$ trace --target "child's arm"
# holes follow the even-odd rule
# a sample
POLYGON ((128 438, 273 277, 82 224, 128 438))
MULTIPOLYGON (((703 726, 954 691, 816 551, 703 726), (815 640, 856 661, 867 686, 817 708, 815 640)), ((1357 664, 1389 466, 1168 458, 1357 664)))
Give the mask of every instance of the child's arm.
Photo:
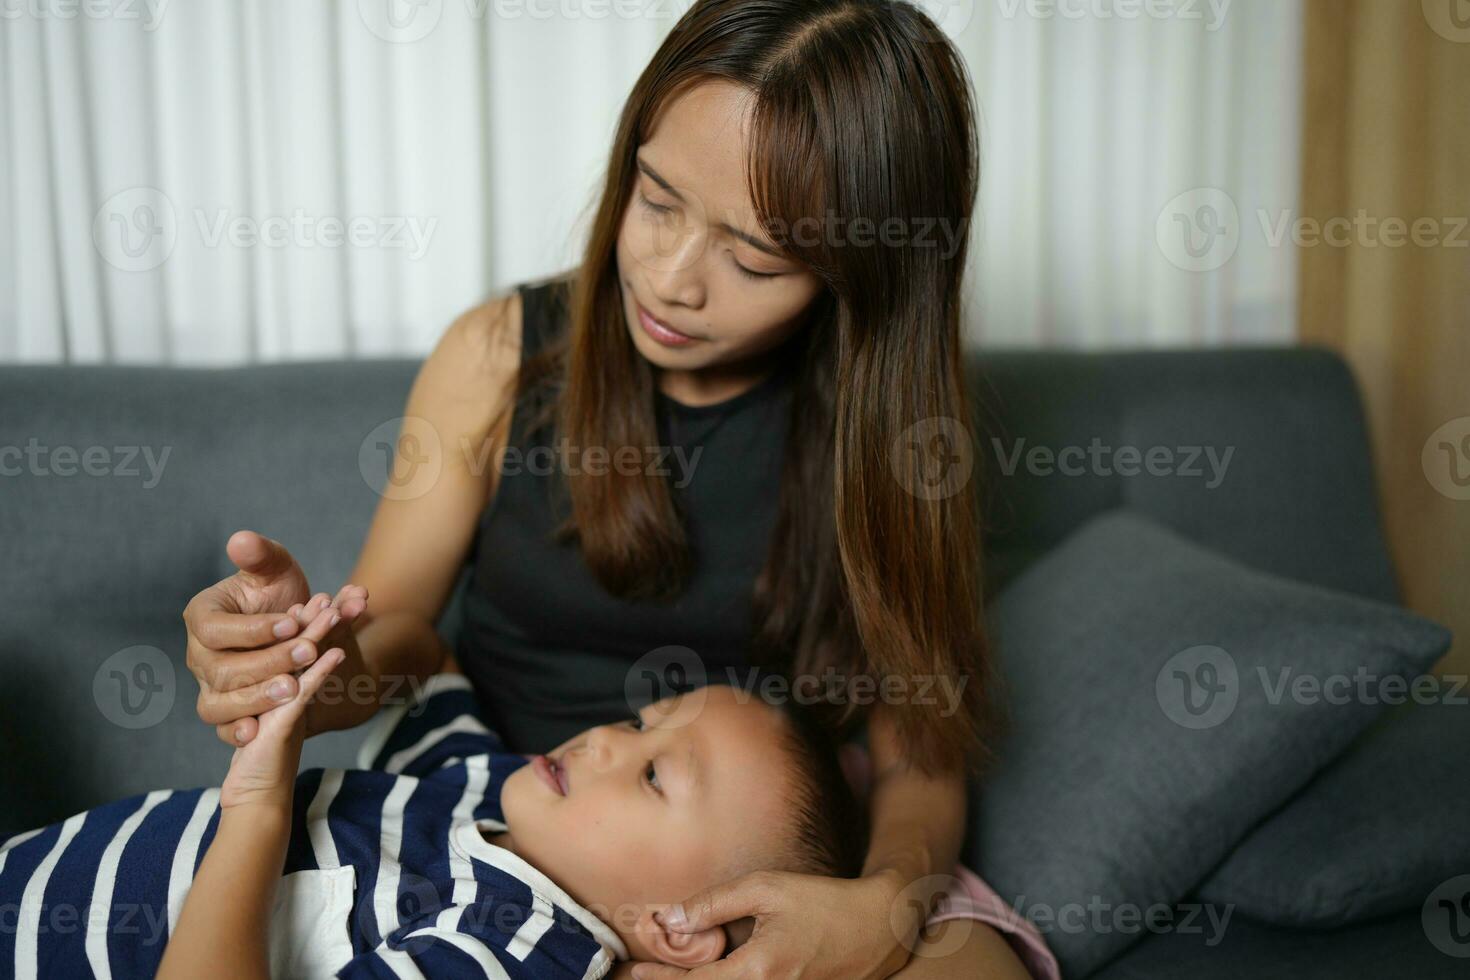
POLYGON ((241 806, 222 810, 215 836, 200 867, 181 912, 175 932, 167 944, 158 975, 162 979, 207 977, 269 979, 267 932, 274 892, 279 880, 290 829, 290 808, 241 806))
MULTIPOLYGON (((267 932, 275 890, 281 874, 290 833, 292 794, 304 736, 304 715, 307 702, 346 655, 340 647, 331 648, 300 676, 297 696, 260 715, 258 732, 248 745, 236 750, 221 790, 219 825, 188 893, 176 927, 166 946, 158 975, 163 980, 184 980, 201 976, 228 978, 269 978, 267 932)), ((320 642, 340 617, 335 609, 322 609, 304 634, 320 642)))

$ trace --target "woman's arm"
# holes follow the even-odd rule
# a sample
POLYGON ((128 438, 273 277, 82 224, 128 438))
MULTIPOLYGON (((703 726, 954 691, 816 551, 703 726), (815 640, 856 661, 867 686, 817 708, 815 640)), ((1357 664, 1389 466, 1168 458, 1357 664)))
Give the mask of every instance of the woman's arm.
POLYGON ((190 889, 175 930, 167 944, 158 976, 161 980, 191 980, 205 975, 229 980, 251 978, 269 979, 268 932, 272 901, 284 862, 291 822, 289 806, 242 806, 222 810, 216 833, 190 889))
MULTIPOLYGON (((370 625, 374 618, 395 613, 415 616, 425 624, 434 624, 447 603, 473 541, 479 519, 498 487, 501 457, 507 441, 511 414, 507 409, 520 362, 522 312, 519 294, 513 291, 463 315, 450 326, 422 366, 411 388, 403 413, 405 420, 392 451, 392 480, 383 490, 350 581, 366 587, 374 603, 358 624, 370 625)), ((369 668, 379 676, 411 666, 423 668, 421 676, 434 672, 435 663, 404 664, 393 644, 363 641, 363 651, 369 668)))
POLYGON ((872 835, 864 874, 894 875, 900 890, 893 925, 906 916, 911 933, 904 947, 909 961, 893 975, 893 980, 946 980, 953 977, 985 976, 994 980, 1027 980, 1029 973, 1009 945, 990 925, 969 920, 949 921, 930 931, 922 929, 935 901, 950 884, 964 836, 967 801, 966 783, 962 773, 930 776, 906 764, 891 714, 880 704, 869 718, 869 744, 875 770, 871 802, 872 835))
POLYGON ((373 717, 384 694, 424 680, 438 669, 442 652, 434 626, 453 590, 483 511, 498 486, 500 456, 508 437, 510 412, 502 412, 520 364, 521 308, 519 294, 513 291, 460 316, 445 333, 418 372, 403 412, 405 420, 392 453, 392 478, 379 501, 358 560, 348 580, 366 587, 373 605, 356 620, 361 658, 349 657, 340 676, 347 689, 371 692, 335 704, 319 703, 308 712, 308 734, 353 727, 373 717))
POLYGON ((439 670, 447 649, 435 626, 414 612, 402 610, 376 615, 363 627, 344 638, 328 637, 327 641, 341 646, 348 651, 344 669, 330 679, 325 689, 306 711, 306 735, 354 727, 375 715, 384 696, 404 697, 417 684, 439 670))
MULTIPOLYGON (((962 772, 931 776, 907 763, 889 708, 878 704, 870 714, 868 728, 870 753, 873 763, 873 786, 871 798, 871 840, 863 874, 891 876, 901 889, 913 889, 926 878, 947 879, 957 862, 963 838, 966 809, 966 786, 962 772)), ((944 889, 946 881, 936 880, 931 894, 904 894, 904 900, 924 909, 913 925, 916 934, 932 903, 944 889)))

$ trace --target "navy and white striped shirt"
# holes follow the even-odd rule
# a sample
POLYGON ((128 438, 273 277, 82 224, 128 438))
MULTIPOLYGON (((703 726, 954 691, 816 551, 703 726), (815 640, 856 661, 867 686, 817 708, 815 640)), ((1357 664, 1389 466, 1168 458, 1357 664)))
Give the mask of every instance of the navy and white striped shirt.
MULTIPOLYGON (((522 858, 485 840, 482 831, 504 831, 499 792, 507 777, 525 763, 481 723, 469 683, 460 675, 434 675, 412 703, 383 709, 371 724, 355 770, 307 769, 296 780, 292 831, 272 919, 270 942, 273 976, 468 977, 594 980, 628 952, 615 932, 522 858)), ((179 791, 162 790, 100 806, 0 845, 0 976, 33 977, 152 977, 219 819, 218 788, 179 791)))

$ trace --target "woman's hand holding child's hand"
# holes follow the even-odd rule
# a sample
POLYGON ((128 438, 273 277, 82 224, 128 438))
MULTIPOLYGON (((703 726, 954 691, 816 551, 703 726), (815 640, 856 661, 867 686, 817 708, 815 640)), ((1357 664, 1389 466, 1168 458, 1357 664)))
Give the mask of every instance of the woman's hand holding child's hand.
POLYGON ((245 746, 236 749, 221 790, 220 804, 223 809, 246 805, 261 805, 288 811, 306 728, 306 708, 331 673, 350 656, 348 649, 359 656, 349 620, 341 610, 345 596, 352 599, 352 619, 366 606, 366 592, 358 586, 344 587, 335 604, 324 593, 302 605, 294 606, 290 612, 304 628, 301 635, 316 642, 325 652, 298 676, 295 696, 250 720, 256 730, 245 746))
MULTIPOLYGON (((287 612, 302 631, 297 638, 313 640, 317 649, 339 648, 345 656, 343 662, 360 670, 363 663, 362 656, 353 628, 353 623, 366 609, 368 595, 366 587, 348 584, 342 587, 334 598, 323 592, 313 596, 305 603, 292 605, 287 612), (323 635, 317 636, 323 622, 327 631, 323 635), (332 622, 333 615, 339 618, 332 622)), ((252 716, 239 719, 232 730, 233 744, 246 745, 256 737, 258 719, 252 716)), ((317 733, 312 724, 313 711, 307 710, 305 735, 317 733)), ((329 692, 338 703, 344 698, 340 689, 329 692)), ((353 670, 342 672, 354 676, 353 670)))

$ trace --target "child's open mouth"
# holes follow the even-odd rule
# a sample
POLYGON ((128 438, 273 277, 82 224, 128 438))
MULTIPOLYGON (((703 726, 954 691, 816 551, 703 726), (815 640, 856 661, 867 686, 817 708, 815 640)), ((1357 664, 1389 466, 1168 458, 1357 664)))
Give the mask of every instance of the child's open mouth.
POLYGON ((531 760, 531 765, 539 779, 558 795, 565 796, 569 794, 569 782, 566 772, 556 761, 545 755, 537 755, 531 760))

